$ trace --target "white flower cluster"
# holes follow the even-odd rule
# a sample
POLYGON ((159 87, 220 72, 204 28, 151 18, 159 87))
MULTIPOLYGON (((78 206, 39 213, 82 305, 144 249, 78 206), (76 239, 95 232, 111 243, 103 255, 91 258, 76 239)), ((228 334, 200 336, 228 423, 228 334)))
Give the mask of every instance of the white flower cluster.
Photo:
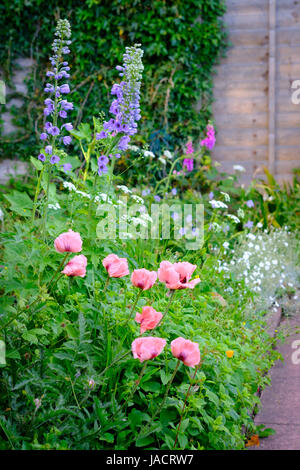
POLYGON ((50 209, 57 210, 62 208, 60 206, 59 203, 56 203, 54 204, 48 204, 48 208, 50 209))
MULTIPOLYGON (((154 158, 156 157, 154 153, 152 151, 140 149, 138 146, 134 145, 128 145, 128 149, 132 150, 131 151, 140 153, 146 158, 154 158)), ((168 150, 164 150, 164 151, 161 157, 159 157, 159 162, 160 160, 163 164, 167 164, 166 163, 165 157, 167 159, 173 159, 173 157, 172 153, 168 150)))
POLYGON ((214 209, 217 208, 222 208, 226 209, 228 208, 227 204, 223 203, 225 202, 214 200, 213 200, 209 201, 209 202, 214 209))
POLYGON ((91 197, 91 195, 82 191, 78 190, 77 189, 74 184, 70 182, 64 181, 63 183, 63 187, 69 190, 70 192, 73 191, 77 194, 78 194, 86 198, 90 199, 91 197))
POLYGON ((237 280, 243 280, 248 288, 253 292, 257 294, 260 300, 257 305, 261 308, 267 308, 275 302, 276 296, 278 289, 297 288, 300 277, 300 267, 295 258, 295 253, 299 251, 299 243, 295 237, 285 229, 277 229, 270 232, 266 230, 255 234, 250 232, 242 237, 235 249, 230 252, 232 256, 231 261, 223 263, 219 262, 219 272, 227 273, 228 277, 233 275, 237 280))

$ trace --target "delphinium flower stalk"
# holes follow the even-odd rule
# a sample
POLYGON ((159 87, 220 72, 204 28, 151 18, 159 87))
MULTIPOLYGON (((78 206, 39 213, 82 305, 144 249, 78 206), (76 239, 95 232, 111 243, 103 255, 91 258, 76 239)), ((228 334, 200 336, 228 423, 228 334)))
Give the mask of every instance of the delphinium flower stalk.
MULTIPOLYGON (((74 128, 70 122, 64 122, 59 128, 59 120, 65 121, 68 116, 67 112, 73 109, 73 104, 64 97, 71 91, 69 85, 64 81, 70 77, 69 71, 70 69, 68 62, 64 60, 64 55, 70 54, 69 44, 70 46, 71 29, 68 20, 58 20, 55 34, 55 38, 52 45, 53 55, 50 57, 51 69, 47 71, 46 76, 50 79, 44 90, 49 96, 44 102, 46 106, 44 109, 44 115, 46 119, 44 126, 44 130, 39 137, 45 144, 44 150, 39 154, 38 159, 45 163, 47 172, 47 183, 46 196, 43 215, 43 233, 45 236, 45 228, 47 212, 49 187, 53 165, 59 164, 60 159, 58 149, 58 142, 66 146, 70 145, 72 140, 71 136, 64 133, 70 131, 74 128)), ((72 169, 70 164, 63 165, 65 171, 72 169)))
POLYGON ((137 131, 137 122, 141 119, 140 108, 140 92, 142 73, 144 68, 142 62, 143 51, 140 47, 139 43, 131 47, 127 47, 123 58, 123 65, 116 67, 119 72, 122 79, 120 83, 115 83, 111 90, 111 94, 116 98, 112 101, 109 112, 115 116, 104 123, 102 131, 96 134, 96 140, 101 142, 102 154, 98 159, 98 175, 109 172, 107 166, 110 158, 111 159, 109 190, 111 183, 116 158, 120 158, 120 152, 126 150, 131 138, 137 131))

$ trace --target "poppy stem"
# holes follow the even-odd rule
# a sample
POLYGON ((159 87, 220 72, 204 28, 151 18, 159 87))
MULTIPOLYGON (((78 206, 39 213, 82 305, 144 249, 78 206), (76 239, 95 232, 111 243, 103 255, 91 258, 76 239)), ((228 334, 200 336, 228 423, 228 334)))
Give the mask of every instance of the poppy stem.
MULTIPOLYGON (((169 393, 170 388, 177 372, 179 367, 181 363, 182 362, 178 359, 177 363, 170 380, 168 383, 163 399, 160 406, 159 407, 152 416, 151 421, 152 424, 155 418, 161 411, 165 403, 169 393)), ((152 426, 148 424, 141 430, 138 438, 144 437, 143 436, 143 434, 146 434, 149 429, 150 426, 152 426)))
POLYGON ((106 291, 109 284, 110 278, 111 277, 107 277, 103 290, 103 293, 105 293, 105 291, 106 291))
POLYGON ((134 395, 137 389, 144 374, 148 363, 146 360, 141 370, 138 378, 135 382, 134 386, 131 392, 127 398, 125 404, 124 412, 125 414, 128 406, 128 404, 134 395))
POLYGON ((172 290, 170 294, 169 302, 168 303, 166 308, 160 321, 157 325, 156 328, 160 326, 161 326, 162 322, 163 322, 164 318, 166 315, 173 300, 175 294, 175 290, 172 290))
MULTIPOLYGON (((20 310, 6 323, 2 326, 1 325, 0 331, 5 329, 8 326, 23 313, 26 311, 30 311, 29 310, 35 303, 39 301, 40 297, 39 294, 33 301, 24 308, 20 310)), ((54 274, 49 282, 46 287, 49 289, 56 275, 64 263, 69 253, 67 253, 60 265, 54 274)), ((61 273, 60 276, 56 279, 56 283, 59 280, 62 275, 61 273)))
POLYGON ((47 286, 47 288, 49 288, 52 282, 64 264, 66 260, 70 254, 71 253, 67 252, 64 257, 59 266, 53 275, 49 282, 47 286))
POLYGON ((127 320, 124 326, 127 327, 128 324, 132 316, 132 312, 133 313, 136 306, 141 295, 142 291, 142 289, 140 289, 138 293, 134 303, 131 309, 127 320))
MULTIPOLYGON (((182 420, 186 405, 188 397, 189 397, 190 391, 193 384, 193 382, 192 382, 191 382, 187 392, 182 410, 179 423, 177 428, 175 441, 174 444, 173 449, 175 448, 177 441, 179 433, 182 420)), ((192 381, 194 380, 199 367, 200 363, 196 366, 195 372, 192 378, 192 381)))

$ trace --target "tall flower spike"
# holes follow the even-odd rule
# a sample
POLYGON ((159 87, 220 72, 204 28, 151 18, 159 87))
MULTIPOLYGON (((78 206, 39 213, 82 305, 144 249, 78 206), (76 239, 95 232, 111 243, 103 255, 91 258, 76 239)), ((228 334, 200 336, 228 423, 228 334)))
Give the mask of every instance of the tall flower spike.
MULTIPOLYGON (((70 86, 66 83, 61 83, 62 79, 68 79, 70 76, 69 72, 70 68, 67 62, 63 60, 63 55, 71 53, 69 47, 71 43, 70 39, 71 35, 71 28, 67 19, 58 20, 55 35, 56 37, 53 42, 52 47, 53 54, 50 58, 50 62, 52 66, 51 70, 47 71, 46 75, 51 83, 47 83, 44 91, 50 95, 44 102, 46 106, 44 109, 44 116, 50 120, 45 123, 44 130, 40 137, 45 143, 47 149, 49 143, 55 148, 56 139, 59 137, 64 145, 70 145, 72 138, 68 135, 63 136, 63 131, 70 131, 73 127, 70 123, 64 124, 60 129, 58 126, 58 118, 66 119, 68 110, 73 109, 73 104, 61 98, 70 92, 70 86)), ((55 161, 51 161, 52 164, 58 163, 59 157, 55 161)))
POLYGON ((116 96, 111 105, 110 112, 116 117, 104 123, 104 129, 109 132, 113 132, 114 134, 121 133, 126 134, 120 139, 119 146, 119 150, 126 150, 130 140, 130 136, 137 132, 137 121, 141 119, 140 110, 140 92, 142 73, 144 68, 142 62, 143 51, 140 47, 140 44, 136 44, 132 47, 127 47, 123 59, 123 66, 117 66, 117 70, 119 70, 122 81, 118 84, 114 84, 110 93, 116 96))
POLYGON ((212 150, 214 146, 216 141, 215 136, 215 131, 213 125, 209 124, 208 124, 206 128, 207 131, 206 138, 201 141, 200 144, 201 146, 205 146, 208 150, 212 150))

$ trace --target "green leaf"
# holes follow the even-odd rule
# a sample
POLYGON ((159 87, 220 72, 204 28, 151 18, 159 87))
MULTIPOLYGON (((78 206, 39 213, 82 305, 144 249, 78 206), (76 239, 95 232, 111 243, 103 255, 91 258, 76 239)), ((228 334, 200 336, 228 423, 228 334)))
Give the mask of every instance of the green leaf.
POLYGON ((179 444, 181 449, 185 449, 188 443, 188 440, 185 434, 179 434, 178 437, 179 444))
POLYGON ((141 388, 145 391, 155 392, 159 392, 161 387, 161 386, 158 382, 150 381, 142 384, 141 383, 141 388))
POLYGON ((20 360, 21 358, 21 357, 18 351, 16 350, 10 350, 6 352, 6 358, 12 359, 16 359, 20 360))
POLYGON ((69 324, 65 326, 65 328, 69 337, 72 339, 78 339, 79 337, 79 332, 73 325, 69 324))
POLYGON ((206 395, 210 401, 212 401, 218 408, 219 404, 219 399, 217 395, 208 389, 206 391, 206 395))
POLYGON ((189 424, 189 419, 187 418, 183 420, 181 424, 180 431, 183 433, 187 428, 189 424))
POLYGON ((133 409, 128 416, 129 421, 133 428, 134 427, 139 425, 142 423, 145 414, 138 410, 134 409, 133 409))
POLYGON ((154 438, 151 436, 147 436, 139 439, 137 439, 136 444, 137 447, 143 447, 148 445, 154 442, 154 438))
POLYGON ((161 412, 160 415, 160 420, 163 425, 165 425, 169 426, 172 421, 176 419, 177 413, 174 409, 164 408, 161 412))
POLYGON ((42 328, 34 328, 36 329, 32 329, 29 331, 36 335, 45 335, 49 334, 49 332, 42 328))
POLYGON ((90 126, 88 123, 81 123, 78 128, 78 130, 71 130, 70 133, 72 135, 77 139, 80 140, 87 140, 89 141, 91 139, 92 133, 90 126))
POLYGON ((31 156, 30 158, 31 162, 36 169, 37 171, 41 171, 43 168, 43 163, 39 160, 31 156))
POLYGON ((29 331, 25 331, 22 335, 22 337, 24 340, 34 344, 38 344, 38 339, 36 335, 29 331))
POLYGON ((12 194, 7 194, 3 196, 11 203, 10 209, 14 212, 15 212, 24 217, 30 217, 31 215, 31 210, 33 206, 33 203, 29 196, 24 192, 22 193, 18 191, 14 190, 12 194))
POLYGON ((257 430, 259 437, 262 438, 267 437, 271 435, 275 435, 276 433, 276 431, 272 428, 268 428, 262 429, 266 426, 262 424, 262 425, 257 426, 256 430, 257 430))
POLYGON ((166 385, 169 381, 171 377, 171 374, 166 374, 164 369, 161 369, 160 372, 161 382, 162 380, 163 385, 166 385))
POLYGON ((103 440, 107 442, 112 443, 114 442, 114 438, 113 434, 107 432, 103 434, 98 438, 101 440, 103 440))

